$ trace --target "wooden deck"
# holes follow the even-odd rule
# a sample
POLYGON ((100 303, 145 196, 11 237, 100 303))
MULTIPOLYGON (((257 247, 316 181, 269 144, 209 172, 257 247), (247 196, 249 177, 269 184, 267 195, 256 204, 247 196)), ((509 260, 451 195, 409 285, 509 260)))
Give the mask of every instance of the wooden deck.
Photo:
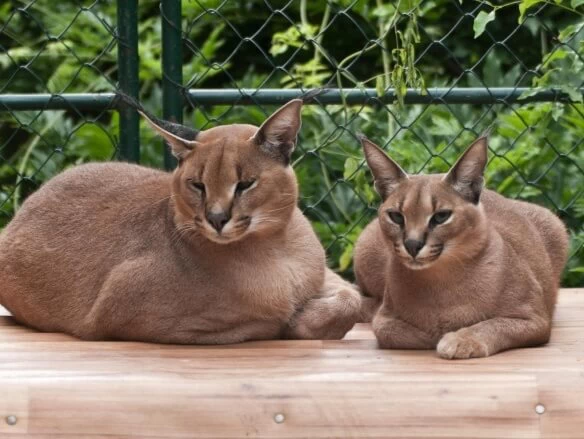
POLYGON ((551 343, 544 347, 511 351, 488 358, 453 362, 439 359, 433 352, 379 351, 368 326, 359 325, 342 341, 272 341, 220 347, 187 347, 115 342, 82 342, 61 334, 41 334, 16 325, 9 316, 0 317, 0 437, 144 437, 369 437, 584 438, 584 290, 562 290, 551 343))

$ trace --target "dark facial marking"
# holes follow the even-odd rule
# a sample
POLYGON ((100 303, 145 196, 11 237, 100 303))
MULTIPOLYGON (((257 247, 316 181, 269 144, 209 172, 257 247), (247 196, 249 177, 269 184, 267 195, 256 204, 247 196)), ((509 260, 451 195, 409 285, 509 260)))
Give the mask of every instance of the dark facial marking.
POLYGON ((437 203, 437 198, 434 193, 433 195, 432 193, 431 197, 432 211, 436 211, 437 203))

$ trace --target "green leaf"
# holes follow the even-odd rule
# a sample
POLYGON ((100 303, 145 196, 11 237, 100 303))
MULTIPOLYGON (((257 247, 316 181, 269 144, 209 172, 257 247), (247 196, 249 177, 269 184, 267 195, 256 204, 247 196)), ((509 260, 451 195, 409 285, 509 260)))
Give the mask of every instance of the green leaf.
POLYGON ((572 8, 576 8, 584 4, 584 0, 572 0, 571 2, 571 6, 572 8))
POLYGON ((533 85, 539 87, 544 87, 549 86, 555 82, 553 79, 555 74, 558 70, 557 68, 553 68, 544 73, 543 75, 539 77, 535 77, 533 80, 533 85))
MULTIPOLYGON (((581 24, 567 26, 560 32, 558 36, 558 40, 563 43, 567 42, 573 35, 580 31, 584 27, 584 23, 579 23, 581 24)), ((583 2, 584 4, 584 0, 580 0, 583 2)))
POLYGON ((552 109, 552 117, 554 121, 558 122, 564 114, 564 108, 563 104, 555 103, 552 109))
POLYGON ((478 38, 485 30, 488 23, 495 20, 495 10, 493 10, 487 14, 485 11, 480 11, 474 21, 473 27, 474 33, 474 39, 478 38))
POLYGON ((574 102, 580 102, 580 103, 584 101, 583 98, 581 91, 576 88, 572 86, 567 84, 562 84, 564 85, 560 85, 560 89, 569 96, 570 99, 574 102))
POLYGON ((272 37, 272 45, 270 49, 270 53, 274 56, 276 56, 286 52, 290 47, 302 47, 303 43, 301 30, 294 26, 290 26, 286 31, 274 33, 272 37))
POLYGON ((544 90, 544 88, 540 87, 532 87, 534 88, 529 88, 518 97, 518 100, 522 100, 535 95, 540 92, 544 90))
POLYGON ((554 61, 564 59, 568 56, 568 52, 562 49, 557 49, 550 55, 545 60, 542 66, 543 68, 547 68, 554 61))
POLYGON ((385 4, 387 5, 381 5, 377 7, 373 10, 373 16, 381 18, 393 17, 394 13, 395 15, 396 10, 394 6, 390 4, 385 4))
POLYGON ((340 271, 344 271, 348 268, 350 267, 352 261, 353 255, 353 246, 352 244, 348 244, 345 248, 342 254, 339 259, 339 269, 340 271))
POLYGON ((521 4, 519 6, 519 10, 520 14, 519 16, 518 23, 520 24, 524 21, 524 17, 528 9, 536 4, 544 2, 546 0, 522 0, 521 4))
POLYGON ((114 154, 114 148, 112 144, 112 141, 103 128, 97 125, 88 123, 81 126, 76 132, 74 140, 70 146, 71 152, 73 152, 77 155, 87 159, 100 161, 111 159, 114 154))
POLYGON ((572 36, 577 30, 577 26, 575 25, 570 25, 566 27, 559 33, 558 38, 559 42, 566 42, 568 38, 572 36))
POLYGON ((568 115, 563 118, 572 124, 580 129, 584 130, 584 117, 580 116, 581 115, 575 116, 570 116, 568 115))
POLYGON ((421 0, 407 0, 403 1, 403 0, 399 2, 398 3, 398 8, 399 12, 404 13, 409 13, 413 11, 416 7, 418 7, 421 2, 421 0))
POLYGON ((431 118, 432 122, 432 127, 428 130, 433 134, 444 136, 448 136, 453 135, 460 132, 461 127, 457 119, 450 115, 440 116, 437 114, 433 114, 431 118))
POLYGON ((344 167, 344 179, 347 180, 351 179, 353 177, 359 166, 359 162, 357 159, 349 157, 345 162, 344 167))

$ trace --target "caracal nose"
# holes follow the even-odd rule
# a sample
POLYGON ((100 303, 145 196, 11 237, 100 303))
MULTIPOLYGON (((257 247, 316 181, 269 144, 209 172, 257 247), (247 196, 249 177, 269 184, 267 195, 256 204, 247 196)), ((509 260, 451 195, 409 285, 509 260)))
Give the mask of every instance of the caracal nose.
POLYGON ((415 258, 420 251, 424 246, 424 242, 422 241, 417 240, 413 239, 409 239, 405 240, 404 245, 407 251, 411 256, 415 258))
POLYGON ((217 213, 211 212, 207 213, 206 218, 213 228, 218 232, 220 232, 230 219, 230 216, 224 211, 217 213))

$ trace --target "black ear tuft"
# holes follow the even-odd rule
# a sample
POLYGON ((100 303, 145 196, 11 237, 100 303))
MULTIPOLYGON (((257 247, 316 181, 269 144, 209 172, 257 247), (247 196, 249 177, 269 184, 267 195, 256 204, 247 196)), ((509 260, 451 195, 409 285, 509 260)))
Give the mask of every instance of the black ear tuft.
POLYGON ((330 88, 323 87, 321 88, 316 88, 308 91, 302 94, 299 98, 300 99, 301 99, 303 103, 307 103, 322 95, 327 93, 330 89, 330 88))
POLYGON ((138 111, 156 125, 164 130, 173 134, 176 136, 186 140, 196 140, 197 137, 200 131, 180 124, 160 119, 144 108, 140 102, 134 98, 122 92, 118 91, 116 93, 119 100, 138 111))
POLYGON ((119 100, 138 111, 158 134, 162 136, 169 145, 173 154, 180 162, 193 148, 197 144, 196 139, 200 131, 185 126, 158 118, 144 108, 138 100, 124 93, 118 91, 116 94, 119 100))

